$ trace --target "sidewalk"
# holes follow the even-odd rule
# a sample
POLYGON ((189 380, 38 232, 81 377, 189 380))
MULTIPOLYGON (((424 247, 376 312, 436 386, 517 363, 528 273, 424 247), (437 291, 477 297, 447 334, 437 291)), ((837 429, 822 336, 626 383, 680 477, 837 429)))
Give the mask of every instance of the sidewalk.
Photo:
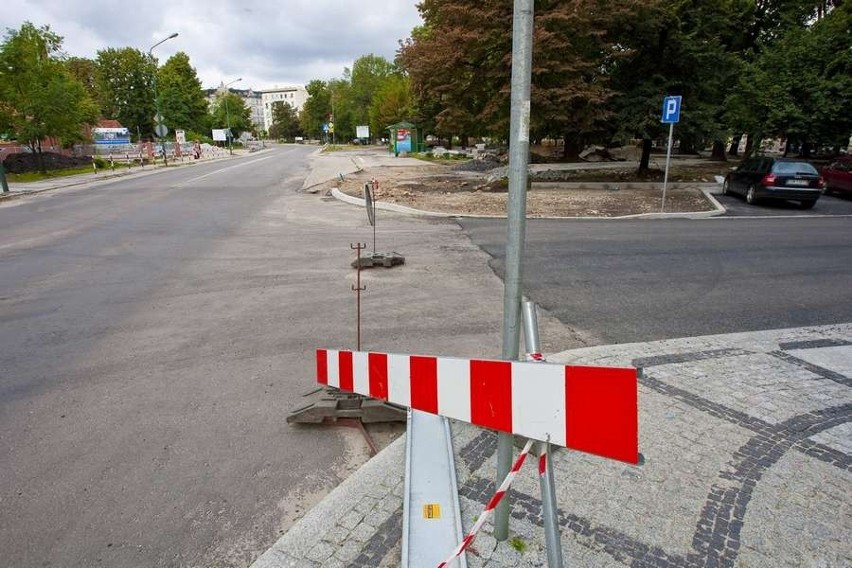
MULTIPOLYGON (((554 459, 562 548, 566 566, 849 566, 852 561, 852 477, 852 323, 805 328, 733 334, 578 349, 551 356, 549 361, 596 365, 634 365, 645 370, 640 386, 640 448, 645 464, 636 467, 575 452, 557 451, 554 459)), ((344 481, 253 564, 253 568, 350 566, 355 567, 397 566, 400 558, 405 441, 403 436, 344 481)), ((491 535, 493 524, 488 521, 466 556, 470 567, 546 566, 536 465, 526 463, 509 494, 511 499, 510 540, 498 543, 491 535)), ((463 527, 468 531, 494 492, 496 435, 461 423, 452 423, 463 527)))

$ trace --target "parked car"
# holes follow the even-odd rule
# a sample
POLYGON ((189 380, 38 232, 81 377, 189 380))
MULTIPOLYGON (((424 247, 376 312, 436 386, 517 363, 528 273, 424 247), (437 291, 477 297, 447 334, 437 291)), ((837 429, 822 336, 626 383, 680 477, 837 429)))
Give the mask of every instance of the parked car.
POLYGON ((825 193, 834 192, 841 193, 852 196, 852 156, 846 156, 836 160, 822 170, 822 175, 825 181, 825 193))
POLYGON ((748 204, 754 204, 763 199, 790 200, 799 201, 803 209, 813 208, 823 190, 824 182, 819 173, 813 165, 803 160, 768 157, 755 157, 746 160, 727 175, 723 183, 723 194, 735 193, 744 195, 748 204))

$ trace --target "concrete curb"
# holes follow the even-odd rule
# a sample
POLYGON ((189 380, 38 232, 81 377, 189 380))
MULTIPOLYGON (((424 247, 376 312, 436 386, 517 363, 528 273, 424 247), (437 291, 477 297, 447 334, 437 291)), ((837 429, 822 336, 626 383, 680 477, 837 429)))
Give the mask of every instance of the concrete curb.
MULTIPOLYGON (((303 558, 317 544, 317 535, 322 535, 329 529, 329 519, 340 517, 340 512, 347 510, 378 489, 381 495, 388 491, 393 491, 404 477, 406 442, 406 436, 402 435, 348 477, 302 517, 270 548, 251 565, 252 568, 272 568, 304 566, 303 558)), ((401 486, 398 492, 402 499, 401 486)))

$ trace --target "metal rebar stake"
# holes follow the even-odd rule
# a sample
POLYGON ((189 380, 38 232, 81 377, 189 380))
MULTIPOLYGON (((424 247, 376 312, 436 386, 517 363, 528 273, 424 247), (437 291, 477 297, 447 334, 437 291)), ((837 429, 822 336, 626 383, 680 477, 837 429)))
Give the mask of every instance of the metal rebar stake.
POLYGON ((356 318, 357 340, 356 344, 357 348, 357 352, 361 350, 361 308, 360 306, 361 292, 366 290, 366 286, 361 287, 360 279, 361 267, 360 256, 361 250, 366 249, 366 244, 356 243, 358 244, 350 244, 350 248, 357 251, 356 278, 356 285, 352 285, 352 291, 356 291, 356 302, 357 320, 356 318))

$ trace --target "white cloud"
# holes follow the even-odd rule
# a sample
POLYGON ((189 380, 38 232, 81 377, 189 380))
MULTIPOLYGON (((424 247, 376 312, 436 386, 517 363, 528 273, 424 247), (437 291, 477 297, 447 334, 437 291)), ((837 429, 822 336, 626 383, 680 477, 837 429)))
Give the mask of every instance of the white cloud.
POLYGON ((64 37, 64 50, 71 56, 94 57, 99 49, 130 46, 145 51, 158 41, 177 31, 180 36, 157 47, 154 52, 161 62, 180 50, 187 53, 205 88, 241 77, 240 87, 258 89, 287 84, 304 84, 311 80, 338 77, 360 56, 373 53, 393 60, 399 40, 408 38, 413 27, 421 24, 415 0, 299 0, 260 1, 206 0, 201 1, 145 0, 138 2, 91 0, 87 2, 69 2, 65 0, 6 0, 0 14, 0 28, 18 29, 25 20, 38 26, 49 25, 53 31, 64 37))

